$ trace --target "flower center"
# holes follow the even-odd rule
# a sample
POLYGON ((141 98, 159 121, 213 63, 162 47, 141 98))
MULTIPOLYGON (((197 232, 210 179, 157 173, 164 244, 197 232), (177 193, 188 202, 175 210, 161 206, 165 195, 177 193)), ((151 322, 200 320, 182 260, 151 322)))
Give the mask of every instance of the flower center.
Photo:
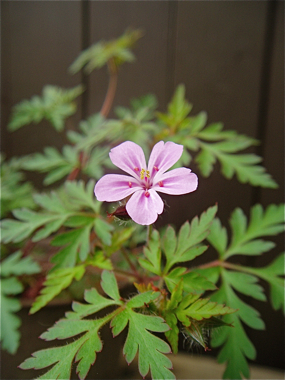
POLYGON ((146 181, 148 177, 149 178, 150 178, 150 174, 149 170, 147 170, 143 168, 142 167, 140 174, 140 178, 142 181, 145 177, 146 181))

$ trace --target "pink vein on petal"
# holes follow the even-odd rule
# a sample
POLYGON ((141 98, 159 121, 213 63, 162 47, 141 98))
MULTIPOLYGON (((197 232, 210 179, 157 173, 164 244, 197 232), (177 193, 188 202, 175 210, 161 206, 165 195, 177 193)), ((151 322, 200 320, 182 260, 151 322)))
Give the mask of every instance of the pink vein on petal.
POLYGON ((145 195, 145 191, 143 190, 138 191, 133 194, 127 203, 126 209, 131 218, 137 223, 143 225, 149 225, 153 223, 157 220, 158 214, 161 214, 163 212, 164 204, 162 200, 158 194, 152 189, 148 189, 149 195, 147 198, 145 195))
POLYGON ((196 174, 192 173, 190 169, 186 168, 178 168, 170 171, 161 175, 158 174, 158 177, 155 178, 155 183, 153 189, 159 192, 168 194, 173 195, 180 195, 195 191, 198 185, 198 178, 196 174))
POLYGON ((141 147, 135 143, 130 141, 127 141, 110 150, 109 156, 111 160, 114 165, 126 172, 139 178, 139 174, 142 168, 146 168, 146 163, 144 153, 141 147), (138 167, 138 171, 133 170, 138 167))
POLYGON ((169 141, 165 143, 161 141, 154 146, 149 159, 148 170, 152 170, 155 166, 160 172, 164 172, 170 168, 178 161, 182 154, 183 150, 183 146, 169 141))
POLYGON ((140 185, 135 178, 129 176, 117 174, 108 174, 104 176, 96 183, 94 191, 96 197, 98 201, 105 201, 110 202, 122 200, 136 191, 140 189, 140 185))

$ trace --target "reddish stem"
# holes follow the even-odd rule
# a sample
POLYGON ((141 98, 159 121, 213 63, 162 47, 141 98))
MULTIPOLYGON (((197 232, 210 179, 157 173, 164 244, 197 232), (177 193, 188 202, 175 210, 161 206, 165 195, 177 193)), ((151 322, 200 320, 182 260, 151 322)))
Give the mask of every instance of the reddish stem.
POLYGON ((110 75, 109 83, 107 93, 103 104, 100 112, 102 116, 107 117, 111 109, 113 102, 117 86, 118 77, 118 73, 116 63, 115 65, 114 59, 110 59, 108 62, 109 73, 110 75))

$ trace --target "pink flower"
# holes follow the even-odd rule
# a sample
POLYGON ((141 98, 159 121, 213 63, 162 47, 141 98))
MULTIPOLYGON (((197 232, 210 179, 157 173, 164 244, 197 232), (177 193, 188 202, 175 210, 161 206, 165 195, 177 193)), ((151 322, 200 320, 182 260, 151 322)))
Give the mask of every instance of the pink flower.
POLYGON ((130 217, 137 223, 143 225, 149 225, 155 222, 159 214, 163 212, 164 204, 157 192, 175 195, 182 195, 196 190, 198 183, 198 177, 187 168, 179 168, 166 172, 170 168, 178 161, 182 154, 183 146, 170 142, 159 141, 152 149, 147 167, 142 148, 133 142, 127 141, 110 150, 109 156, 114 165, 131 175, 109 174, 105 175, 96 183, 94 191, 98 201, 103 201, 112 202, 121 200, 127 197, 131 196, 126 205, 126 209, 130 217))

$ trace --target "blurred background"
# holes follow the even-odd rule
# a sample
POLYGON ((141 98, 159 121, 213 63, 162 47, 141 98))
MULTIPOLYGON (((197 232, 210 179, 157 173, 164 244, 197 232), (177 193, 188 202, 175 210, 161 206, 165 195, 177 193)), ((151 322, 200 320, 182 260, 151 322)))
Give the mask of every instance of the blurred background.
MULTIPOLYGON (((135 48, 136 62, 122 65, 114 105, 129 106, 129 99, 152 93, 158 97, 159 111, 164 112, 176 86, 183 82, 186 87, 186 97, 193 105, 192 115, 204 110, 208 113, 208 122, 223 121, 226 128, 259 139, 262 143, 251 151, 264 157, 264 165, 280 186, 277 190, 256 188, 240 183, 235 179, 227 180, 219 173, 219 165, 208 179, 200 178, 199 190, 191 198, 179 197, 165 198, 170 207, 159 223, 175 223, 178 227, 184 222, 217 202, 219 207, 218 215, 225 224, 234 208, 241 207, 248 216, 251 205, 283 202, 284 192, 284 1, 87 1, 80 1, 2 1, 1 21, 2 51, 1 147, 7 158, 35 152, 46 146, 61 147, 64 142, 53 128, 44 122, 39 125, 30 125, 12 133, 6 131, 12 106, 22 100, 41 93, 44 85, 51 84, 69 88, 81 83, 85 85, 86 91, 78 102, 79 112, 71 121, 74 125, 91 114, 99 111, 104 99, 108 83, 108 74, 105 68, 94 72, 88 77, 83 74, 70 75, 67 69, 83 49, 100 40, 106 40, 118 37, 129 27, 143 29, 144 35, 135 48)), ((247 330, 257 349, 257 364, 282 368, 284 360, 284 322, 281 312, 274 312, 269 305, 252 299, 251 304, 261 312, 266 324, 267 331, 247 330)), ((247 258, 246 265, 263 266, 270 262, 283 249, 283 237, 274 239, 278 247, 261 257, 247 258)), ((41 180, 29 175, 40 186, 41 180)), ((24 359, 31 353, 26 351, 24 359)), ((194 164, 190 168, 195 172, 194 164)))

